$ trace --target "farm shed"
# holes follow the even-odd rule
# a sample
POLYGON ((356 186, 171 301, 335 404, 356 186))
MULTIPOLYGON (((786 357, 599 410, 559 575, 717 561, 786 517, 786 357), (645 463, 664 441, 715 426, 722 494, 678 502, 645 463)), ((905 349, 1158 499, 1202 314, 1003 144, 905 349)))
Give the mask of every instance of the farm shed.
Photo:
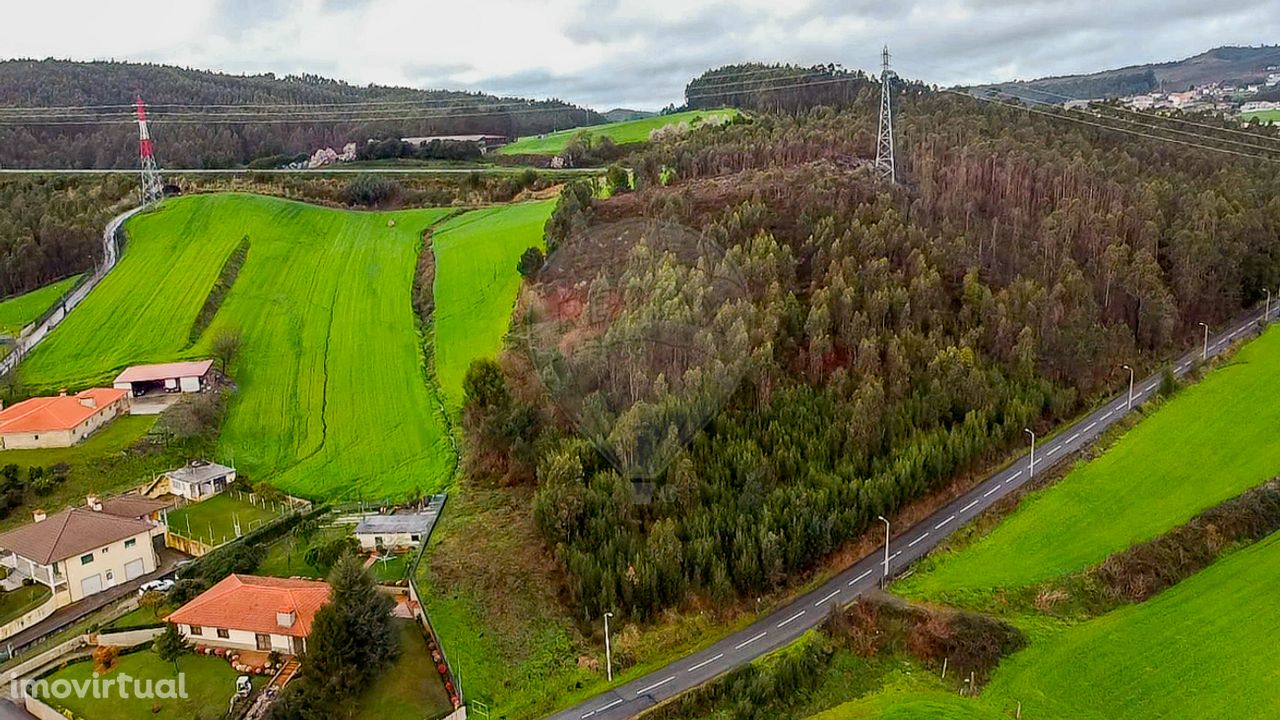
POLYGON ((113 388, 130 391, 135 397, 154 391, 194 393, 202 391, 207 385, 209 374, 213 364, 212 360, 192 361, 131 366, 116 377, 113 384, 113 388))

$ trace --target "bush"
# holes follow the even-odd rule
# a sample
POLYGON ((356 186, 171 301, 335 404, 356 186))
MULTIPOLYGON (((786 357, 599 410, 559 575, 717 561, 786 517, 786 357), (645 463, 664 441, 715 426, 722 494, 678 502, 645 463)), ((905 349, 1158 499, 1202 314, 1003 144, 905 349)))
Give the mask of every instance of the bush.
POLYGON ((97 647, 93 652, 92 656, 95 672, 105 676, 114 666, 120 654, 120 648, 114 646, 105 645, 97 647))
POLYGON ((209 583, 200 578, 184 578, 176 581, 167 596, 168 602, 178 606, 185 604, 204 592, 209 587, 209 583))
POLYGON ((361 205, 373 207, 389 205, 401 194, 402 189, 399 183, 383 176, 370 174, 362 174, 351 180, 344 190, 344 198, 349 205, 361 205))
POLYGON ((517 264, 517 269, 521 276, 526 278, 530 278, 536 275, 544 263, 545 257, 542 250, 536 246, 526 249, 520 258, 517 264))

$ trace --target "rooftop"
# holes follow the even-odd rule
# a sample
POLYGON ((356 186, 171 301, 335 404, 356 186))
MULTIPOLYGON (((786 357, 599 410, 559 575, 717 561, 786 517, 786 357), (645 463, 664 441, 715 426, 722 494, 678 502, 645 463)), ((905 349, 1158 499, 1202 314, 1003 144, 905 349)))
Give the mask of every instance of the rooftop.
POLYGON ((244 630, 259 633, 306 637, 309 633, 317 611, 328 602, 330 588, 326 582, 232 574, 166 617, 167 622, 208 627, 244 630), (277 614, 291 612, 297 617, 289 628, 280 625, 277 614))
POLYGON ((114 383, 124 383, 158 381, 169 379, 185 377, 202 377, 208 373, 213 364, 213 360, 192 361, 130 366, 114 379, 114 383))
POLYGON ((381 515, 371 515, 363 516, 358 523, 355 530, 355 534, 400 533, 425 533, 430 527, 434 517, 434 513, 409 513, 405 514, 381 515))
POLYGON ((213 462, 201 461, 193 461, 184 467, 168 471, 164 474, 169 478, 190 483, 199 483, 234 472, 233 468, 213 462))
POLYGON ((161 510, 171 509, 175 504, 171 501, 161 500, 139 495, 122 495, 99 500, 101 512, 120 517, 133 518, 140 518, 161 510))
POLYGON ((0 433, 55 431, 63 431, 73 429, 106 407, 126 396, 127 391, 108 388, 94 388, 69 396, 37 397, 22 401, 0 412, 0 433))
POLYGON ((43 520, 0 534, 0 547, 37 563, 44 565, 80 555, 130 537, 150 532, 150 526, 143 521, 80 508, 68 508, 43 520))

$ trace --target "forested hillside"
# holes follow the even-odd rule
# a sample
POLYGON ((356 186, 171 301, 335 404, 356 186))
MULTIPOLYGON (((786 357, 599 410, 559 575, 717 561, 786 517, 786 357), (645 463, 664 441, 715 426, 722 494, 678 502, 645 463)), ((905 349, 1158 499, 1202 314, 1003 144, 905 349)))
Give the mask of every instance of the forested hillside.
MULTIPOLYGON (((598 113, 554 100, 537 101, 444 90, 425 91, 399 87, 359 86, 316 76, 237 76, 154 64, 17 60, 0 62, 0 167, 33 167, 128 168, 137 165, 137 130, 128 120, 129 107, 138 92, 152 108, 152 132, 162 164, 170 167, 215 168, 242 165, 256 158, 293 155, 370 139, 452 133, 493 133, 511 137, 604 122, 598 113), (207 105, 252 106, 241 111, 261 114, 267 105, 323 106, 331 114, 344 112, 343 122, 305 122, 304 110, 315 115, 316 108, 299 108, 294 114, 274 117, 272 122, 236 123, 209 122, 198 115, 207 105), (70 119, 94 124, 18 124, 5 107, 62 107, 113 106, 70 119), (351 103, 392 102, 374 112, 350 113, 351 103)), ((65 111, 49 122, 68 122, 65 111)), ((262 119, 245 115, 238 120, 262 119)))
POLYGON ((797 580, 875 520, 1022 445, 1024 427, 1046 429, 1118 386, 1124 362, 1149 370, 1199 336, 1199 322, 1217 326, 1280 282, 1280 170, 1276 166, 1128 136, 907 85, 899 95, 900 186, 883 185, 864 164, 874 153, 877 86, 864 82, 842 112, 824 109, 765 115, 715 132, 697 131, 655 143, 636 164, 637 192, 600 201, 570 187, 548 226, 548 259, 523 292, 521 320, 561 332, 547 344, 532 330, 496 364, 473 365, 467 387, 468 468, 479 481, 536 486, 532 513, 567 580, 575 611, 585 619, 613 609, 641 619, 698 595, 722 599, 754 595, 797 580), (627 231, 638 220, 682 226, 723 251, 694 262, 662 250, 658 231, 627 231), (737 294, 715 290, 725 277, 744 278, 737 294), (568 387, 582 396, 578 407, 567 405, 558 391, 568 387), (668 463, 635 462, 676 449, 668 463), (590 253, 606 261, 573 260, 590 253))

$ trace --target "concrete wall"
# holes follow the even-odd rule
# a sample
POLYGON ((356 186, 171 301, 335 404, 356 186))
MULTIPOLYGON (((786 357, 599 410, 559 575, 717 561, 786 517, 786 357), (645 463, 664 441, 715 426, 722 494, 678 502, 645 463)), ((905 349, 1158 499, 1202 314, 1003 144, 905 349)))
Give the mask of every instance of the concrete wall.
POLYGON ((58 606, 58 598, 52 594, 43 604, 12 620, 0 627, 0 640, 11 637, 22 630, 43 620, 53 613, 58 606))
POLYGON ((171 548, 188 555, 195 557, 200 557, 211 551, 215 546, 182 536, 173 532, 165 531, 165 543, 166 547, 171 548))
POLYGON ((40 700, 29 696, 24 696, 24 706, 27 712, 39 720, 67 720, 65 716, 47 704, 40 700))
POLYGON ((99 646, 106 645, 121 647, 132 647, 152 640, 164 631, 164 627, 155 627, 151 628, 142 628, 98 633, 94 639, 99 646))

